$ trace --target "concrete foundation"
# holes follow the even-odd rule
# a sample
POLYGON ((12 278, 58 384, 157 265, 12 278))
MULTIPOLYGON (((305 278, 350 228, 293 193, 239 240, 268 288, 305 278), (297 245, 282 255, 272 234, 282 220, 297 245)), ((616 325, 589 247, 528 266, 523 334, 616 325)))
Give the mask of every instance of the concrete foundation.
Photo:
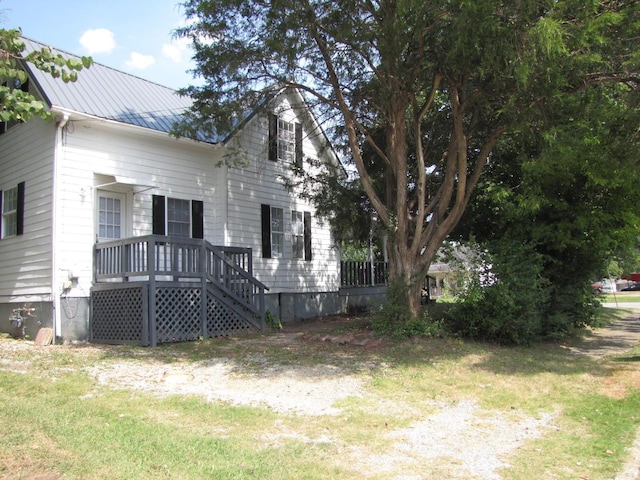
MULTIPOLYGON (((380 307, 386 300, 386 286, 377 287, 343 287, 337 292, 291 293, 277 293, 265 295, 266 308, 272 315, 276 315, 282 322, 288 322, 348 312, 366 312, 380 307)), ((85 341, 89 339, 90 297, 63 297, 60 302, 61 329, 56 332, 56 341, 85 341)), ((16 336, 20 336, 20 330, 12 325, 9 318, 13 309, 23 307, 34 308, 34 313, 25 321, 25 334, 31 339, 35 338, 39 329, 43 327, 53 328, 53 306, 51 302, 40 301, 25 303, 8 303, 0 304, 0 331, 16 336)))

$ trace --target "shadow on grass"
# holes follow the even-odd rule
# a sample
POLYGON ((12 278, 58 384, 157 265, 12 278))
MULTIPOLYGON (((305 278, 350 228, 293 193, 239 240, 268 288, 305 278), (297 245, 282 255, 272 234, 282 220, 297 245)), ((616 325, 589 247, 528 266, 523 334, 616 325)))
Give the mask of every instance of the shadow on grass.
POLYGON ((614 323, 624 317, 632 314, 632 311, 628 310, 621 309, 615 308, 611 308, 599 307, 598 312, 595 321, 597 327, 606 327, 614 323))
POLYGON ((634 356, 615 358, 613 360, 614 362, 629 363, 636 362, 640 362, 640 355, 632 355, 634 356))
MULTIPOLYGON (((98 351, 98 361, 110 359, 151 361, 170 365, 183 362, 211 364, 225 362, 233 372, 244 373, 249 372, 267 377, 289 371, 294 371, 301 366, 311 367, 319 377, 330 376, 332 372, 373 373, 383 365, 394 367, 411 367, 441 362, 464 362, 471 357, 472 367, 500 375, 532 376, 542 373, 552 373, 560 375, 573 375, 586 373, 605 376, 606 372, 600 357, 590 355, 588 350, 595 348, 615 352, 625 347, 619 338, 595 337, 586 330, 583 338, 574 338, 559 342, 541 342, 528 347, 510 347, 484 342, 451 338, 416 338, 399 341, 386 338, 380 346, 373 348, 308 339, 304 332, 325 332, 329 334, 371 332, 371 322, 369 317, 334 317, 327 319, 316 319, 291 325, 285 324, 283 330, 269 330, 263 334, 252 334, 190 342, 166 344, 155 347, 88 345, 98 351)), ((640 322, 630 318, 620 318, 629 313, 623 310, 603 309, 600 322, 620 335, 627 333, 640 337, 640 322)), ((621 362, 640 362, 640 355, 615 360, 621 362)))

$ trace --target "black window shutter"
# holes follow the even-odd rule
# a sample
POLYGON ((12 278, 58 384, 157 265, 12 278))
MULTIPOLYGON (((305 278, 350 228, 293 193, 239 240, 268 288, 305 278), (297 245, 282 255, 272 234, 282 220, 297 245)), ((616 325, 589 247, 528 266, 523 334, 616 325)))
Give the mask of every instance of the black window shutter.
POLYGON ((308 212, 304 212, 304 250, 305 260, 310 261, 312 260, 311 229, 311 214, 308 212))
POLYGON ((0 238, 2 238, 2 222, 3 214, 2 216, 3 211, 2 209, 3 193, 1 189, 0 191, 0 238))
POLYGON ((199 239, 203 239, 203 201, 198 201, 194 200, 192 203, 192 238, 199 239))
POLYGON ((165 197, 158 195, 152 195, 152 233, 155 235, 165 235, 165 197))
POLYGON ((277 161, 278 152, 277 143, 277 132, 278 118, 275 114, 271 113, 269 116, 269 127, 268 150, 268 156, 269 160, 273 161, 277 161))
POLYGON ((262 258, 271 258, 271 214, 269 205, 262 204, 261 207, 262 236, 262 258))
POLYGON ((302 138, 302 125, 299 123, 295 123, 295 164, 298 168, 302 168, 303 164, 302 138))
POLYGON ((20 182, 17 187, 17 220, 16 235, 23 235, 24 231, 24 218, 25 196, 25 182, 20 182))

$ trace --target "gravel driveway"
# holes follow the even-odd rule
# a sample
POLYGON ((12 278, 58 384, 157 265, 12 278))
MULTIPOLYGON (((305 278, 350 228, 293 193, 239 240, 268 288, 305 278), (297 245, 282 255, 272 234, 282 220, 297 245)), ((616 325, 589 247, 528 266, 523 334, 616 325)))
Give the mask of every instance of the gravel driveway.
MULTIPOLYGON (((89 371, 101 384, 144 390, 158 395, 181 394, 195 394, 210 400, 221 400, 236 404, 266 406, 280 413, 299 415, 339 415, 341 410, 334 405, 338 400, 349 397, 366 395, 365 377, 341 371, 338 367, 325 365, 303 366, 285 366, 269 365, 258 355, 250 358, 250 363, 259 369, 259 374, 248 373, 232 360, 218 359, 169 367, 163 363, 146 362, 142 365, 138 362, 126 362, 96 366, 89 371)), ((473 479, 499 479, 498 470, 506 465, 501 459, 522 446, 525 441, 539 437, 549 429, 554 429, 554 413, 549 413, 535 418, 513 411, 509 416, 485 412, 473 401, 454 404, 437 404, 439 412, 405 429, 390 432, 389 436, 394 439, 394 447, 387 455, 372 457, 361 451, 352 452, 350 463, 361 471, 382 472, 410 462, 415 455, 427 458, 447 457, 452 459, 449 474, 453 478, 468 478, 468 472, 473 472, 473 479)), ((604 329, 598 329, 579 346, 571 349, 577 354, 598 358, 627 351, 640 343, 640 320, 634 314, 604 329)), ((306 337, 322 341, 367 343, 350 335, 324 335, 313 332, 313 325, 305 324, 295 328, 287 328, 287 332, 270 335, 263 339, 271 345, 283 346, 306 337)), ((639 432, 631 459, 615 480, 640 480, 640 436, 639 432)), ((403 480, 418 479, 422 477, 406 475, 403 480)))
MULTIPOLYGON (((314 364, 310 366, 269 364, 258 348, 241 360, 218 357, 197 362, 177 360, 169 363, 156 359, 150 354, 142 354, 140 358, 113 358, 85 368, 99 385, 144 391, 154 395, 196 395, 211 401, 218 400, 240 405, 264 406, 282 414, 303 416, 340 415, 341 411, 335 404, 343 398, 367 396, 367 376, 337 366, 314 364)), ((350 465, 365 476, 396 469, 419 458, 425 459, 444 458, 451 459, 445 478, 499 479, 498 469, 505 467, 505 459, 527 441, 541 436, 551 429, 555 429, 553 411, 534 418, 516 410, 505 414, 484 410, 472 400, 448 404, 433 402, 435 413, 403 429, 391 431, 387 434, 393 445, 385 455, 373 455, 348 445, 344 451, 350 465)), ((640 322, 636 314, 607 328, 598 330, 580 346, 571 348, 576 355, 588 355, 596 358, 629 350, 640 343, 640 322)), ((287 326, 286 333, 277 333, 238 342, 264 342, 264 347, 282 347, 312 338, 316 341, 359 342, 367 348, 367 340, 349 335, 325 335, 314 332, 314 324, 307 323, 296 328, 287 326)), ((31 349, 30 343, 2 340, 0 346, 0 369, 19 371, 25 366, 11 362, 7 349, 31 349)), ((640 433, 631 460, 615 480, 640 480, 640 433)), ((337 440, 327 436, 309 442, 333 442, 337 440)), ((84 346, 86 350, 95 349, 107 351, 109 346, 84 346)), ((420 475, 406 474, 401 480, 421 479, 420 475)), ((388 409, 390 415, 398 405, 379 406, 388 409)), ((292 432, 276 432, 272 435, 292 435, 292 432)))

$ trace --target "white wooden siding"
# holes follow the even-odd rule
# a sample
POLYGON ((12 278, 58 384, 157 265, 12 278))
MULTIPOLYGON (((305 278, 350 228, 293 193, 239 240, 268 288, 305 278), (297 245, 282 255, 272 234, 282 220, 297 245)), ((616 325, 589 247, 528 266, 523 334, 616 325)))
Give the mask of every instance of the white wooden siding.
MULTIPOLYGON (((101 184, 118 176, 141 179, 139 188, 124 184, 101 188, 126 194, 129 229, 124 236, 140 236, 152 233, 152 194, 204 202, 204 237, 214 244, 253 248, 255 275, 270 288, 270 293, 287 292, 337 292, 339 285, 338 254, 333 244, 328 224, 319 224, 313 207, 286 190, 277 176, 288 173, 289 165, 269 161, 267 153, 268 124, 265 112, 255 116, 225 148, 184 140, 178 140, 157 132, 94 119, 72 118, 66 126, 58 156, 57 239, 55 247, 56 271, 62 284, 66 279, 66 271, 79 280, 68 294, 72 296, 87 296, 91 286, 93 246, 96 238, 95 219, 96 192, 101 184), (262 259, 260 204, 267 204, 284 209, 285 229, 285 251, 282 259, 262 259), (292 258, 291 233, 291 210, 312 213, 312 261, 292 258)), ((51 297, 52 292, 60 293, 63 284, 51 286, 52 265, 53 171, 55 123, 36 120, 16 127, 0 138, 0 189, 12 188, 22 181, 26 181, 25 233, 22 237, 0 240, 0 297, 37 295, 51 297)), ((316 158, 321 155, 307 127, 303 127, 303 152, 305 157, 316 158)), ((297 121, 293 112, 284 102, 282 113, 288 121, 297 121)))
POLYGON ((20 182, 25 182, 24 235, 0 239, 0 302, 50 300, 51 292, 52 257, 51 242, 51 227, 53 164, 55 129, 53 122, 47 122, 37 119, 27 123, 16 125, 0 137, 0 189, 4 190, 15 187, 20 182))
MULTIPOLYGON (((327 223, 321 224, 315 216, 315 208, 285 189, 279 176, 289 174, 290 165, 268 160, 268 126, 267 111, 256 116, 243 129, 230 147, 245 152, 247 162, 245 168, 229 168, 228 183, 228 243, 234 246, 247 246, 253 248, 254 270, 256 277, 270 288, 270 293, 289 292, 324 292, 337 291, 339 287, 339 258, 327 223), (285 232, 284 251, 283 259, 262 259, 261 224, 261 203, 284 209, 285 232), (291 227, 291 210, 310 212, 312 216, 312 261, 292 258, 291 227)), ((319 153, 302 120, 297 118, 285 99, 276 111, 287 121, 300 121, 303 125, 303 153, 305 158, 318 158, 319 153)))
POLYGON ((89 289, 92 276, 92 248, 96 238, 95 221, 95 203, 97 189, 127 193, 128 230, 123 237, 152 234, 152 194, 204 202, 204 237, 214 244, 222 244, 224 240, 224 210, 219 211, 218 205, 224 204, 225 169, 214 167, 220 154, 213 146, 184 140, 178 140, 156 132, 149 133, 140 128, 122 127, 110 123, 83 120, 70 122, 62 151, 61 183, 65 186, 60 196, 61 213, 58 252, 58 269, 72 271, 80 283, 71 295, 81 295, 89 289), (151 183, 154 187, 121 185, 100 187, 100 183, 114 175, 143 180, 142 184, 151 183))

